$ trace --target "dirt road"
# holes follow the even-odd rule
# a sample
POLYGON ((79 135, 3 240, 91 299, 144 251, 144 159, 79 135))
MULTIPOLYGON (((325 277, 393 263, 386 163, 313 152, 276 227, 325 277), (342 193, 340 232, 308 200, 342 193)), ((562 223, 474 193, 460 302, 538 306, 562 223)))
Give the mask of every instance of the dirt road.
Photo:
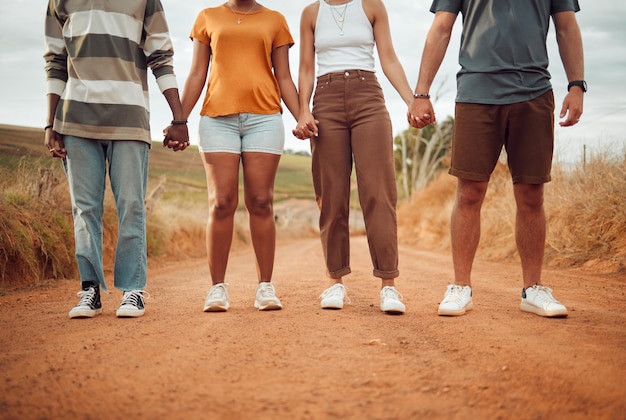
POLYGON ((91 320, 69 320, 66 314, 77 301, 75 281, 54 282, 26 291, 10 292, 0 298, 0 419, 138 418, 319 419, 516 418, 623 419, 626 414, 626 323, 624 279, 566 271, 545 271, 545 283, 555 288, 555 295, 571 309, 568 319, 546 319, 518 311, 521 280, 518 265, 475 263, 474 310, 462 318, 437 317, 436 308, 452 272, 449 256, 401 248, 399 286, 409 310, 402 316, 383 315, 378 308, 379 281, 373 279, 364 236, 353 239, 353 274, 345 279, 352 302, 341 311, 321 310, 317 297, 326 285, 319 241, 314 238, 279 242, 275 273, 276 289, 285 306, 283 311, 259 312, 252 307, 256 278, 250 247, 239 247, 231 257, 228 274, 232 308, 226 313, 202 313, 202 306, 208 286, 208 268, 202 259, 150 270, 147 315, 138 319, 117 319, 114 314, 121 297, 119 290, 103 295, 104 314, 91 320))

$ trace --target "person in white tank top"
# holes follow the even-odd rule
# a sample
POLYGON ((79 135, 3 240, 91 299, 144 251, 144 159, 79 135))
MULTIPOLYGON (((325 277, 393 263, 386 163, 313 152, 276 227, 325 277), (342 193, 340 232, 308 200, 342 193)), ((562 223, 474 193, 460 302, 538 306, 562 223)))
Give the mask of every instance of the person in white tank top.
POLYGON ((311 139, 312 173, 316 197, 320 210, 320 234, 331 286, 320 295, 323 309, 341 309, 348 299, 342 277, 350 273, 349 224, 350 179, 353 161, 356 170, 359 194, 373 267, 373 275, 381 279, 380 310, 390 314, 402 314, 406 310, 402 296, 395 287, 395 279, 399 276, 398 265, 396 207, 397 197, 393 151, 393 139, 391 123, 382 92, 375 75, 374 47, 376 47, 383 72, 407 105, 413 100, 413 93, 393 47, 386 8, 381 0, 320 0, 306 6, 302 13, 299 76, 300 116, 293 135, 301 139, 311 139), (313 110, 309 107, 313 95, 313 110))

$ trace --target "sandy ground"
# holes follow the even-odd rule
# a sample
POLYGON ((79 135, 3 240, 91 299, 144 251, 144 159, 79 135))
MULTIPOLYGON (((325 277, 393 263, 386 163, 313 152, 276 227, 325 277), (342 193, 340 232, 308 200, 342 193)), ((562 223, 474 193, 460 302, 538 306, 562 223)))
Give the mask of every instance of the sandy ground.
POLYGON ((117 319, 114 314, 122 295, 117 289, 103 295, 103 314, 93 319, 69 320, 67 313, 76 302, 77 281, 52 281, 29 290, 11 291, 0 297, 0 419, 220 418, 225 419, 415 419, 420 418, 623 419, 626 412, 626 322, 624 278, 571 271, 545 271, 545 283, 555 288, 555 295, 571 309, 567 319, 547 319, 519 311, 521 277, 517 265, 476 262, 473 311, 464 317, 438 317, 435 312, 451 274, 450 256, 401 248, 399 286, 408 309, 403 316, 388 316, 379 311, 379 281, 373 278, 365 238, 357 235, 353 241, 353 274, 345 279, 352 303, 339 312, 320 309, 318 295, 327 286, 318 239, 281 240, 278 246, 274 282, 285 309, 281 311, 259 312, 252 307, 256 278, 251 246, 238 247, 231 256, 228 273, 232 308, 226 313, 203 313, 202 308, 208 286, 208 269, 203 258, 150 270, 146 316, 136 319, 117 319))

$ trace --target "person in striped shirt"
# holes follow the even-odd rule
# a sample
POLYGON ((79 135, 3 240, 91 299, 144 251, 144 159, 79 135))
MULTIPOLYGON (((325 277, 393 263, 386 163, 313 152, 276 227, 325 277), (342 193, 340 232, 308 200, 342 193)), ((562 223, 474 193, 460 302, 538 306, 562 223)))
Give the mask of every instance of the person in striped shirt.
POLYGON ((114 267, 114 286, 123 291, 122 302, 116 313, 118 317, 139 317, 145 313, 144 294, 147 278, 146 216, 144 202, 147 184, 149 150, 151 146, 147 73, 150 68, 162 93, 170 106, 173 120, 162 145, 181 152, 189 145, 188 130, 184 119, 173 67, 173 49, 161 0, 86 1, 49 0, 45 22, 45 67, 47 84, 48 114, 44 143, 52 157, 61 158, 68 179, 74 222, 76 257, 82 285, 79 304, 69 312, 69 318, 90 318, 102 313, 99 288, 106 289, 102 258, 102 222, 107 171, 116 206, 118 218, 118 234, 114 267))

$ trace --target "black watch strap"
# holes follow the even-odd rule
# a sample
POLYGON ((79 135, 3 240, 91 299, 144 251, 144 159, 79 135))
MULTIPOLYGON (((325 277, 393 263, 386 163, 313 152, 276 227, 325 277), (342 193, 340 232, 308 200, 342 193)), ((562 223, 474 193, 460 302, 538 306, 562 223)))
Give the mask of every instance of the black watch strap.
POLYGON ((570 88, 574 86, 577 86, 581 88, 583 92, 587 93, 587 84, 585 80, 576 80, 569 82, 569 83, 567 87, 568 93, 570 89, 570 88))

